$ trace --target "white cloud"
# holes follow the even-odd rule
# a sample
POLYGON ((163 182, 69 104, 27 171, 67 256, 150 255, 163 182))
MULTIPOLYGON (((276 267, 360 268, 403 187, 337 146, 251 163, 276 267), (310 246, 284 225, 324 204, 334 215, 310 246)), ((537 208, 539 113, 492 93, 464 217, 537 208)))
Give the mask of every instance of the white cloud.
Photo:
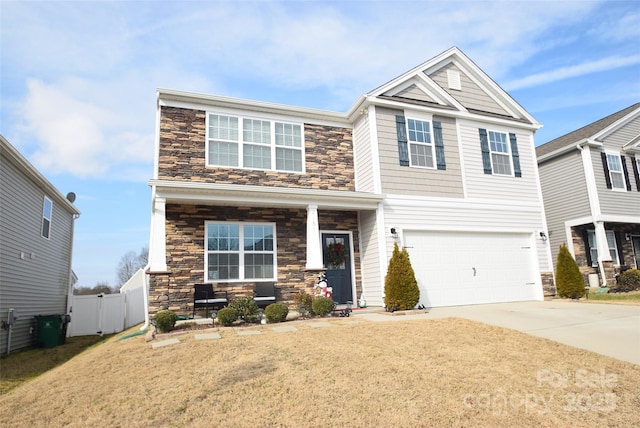
POLYGON ((507 90, 513 90, 526 88, 545 84, 588 74, 605 71, 627 66, 640 64, 640 55, 634 55, 625 57, 615 56, 606 58, 581 64, 563 67, 553 70, 535 74, 508 82, 503 85, 507 90))

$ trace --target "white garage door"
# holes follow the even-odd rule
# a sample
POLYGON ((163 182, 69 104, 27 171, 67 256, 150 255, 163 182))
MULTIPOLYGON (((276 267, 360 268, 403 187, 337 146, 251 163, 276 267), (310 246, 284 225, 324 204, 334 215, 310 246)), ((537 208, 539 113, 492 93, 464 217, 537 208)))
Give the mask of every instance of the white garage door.
POLYGON ((420 303, 428 307, 451 306, 473 304, 531 300, 537 299, 539 295, 536 284, 535 259, 535 250, 532 246, 532 240, 529 234, 474 233, 407 231, 404 235, 405 241, 421 292, 420 303))

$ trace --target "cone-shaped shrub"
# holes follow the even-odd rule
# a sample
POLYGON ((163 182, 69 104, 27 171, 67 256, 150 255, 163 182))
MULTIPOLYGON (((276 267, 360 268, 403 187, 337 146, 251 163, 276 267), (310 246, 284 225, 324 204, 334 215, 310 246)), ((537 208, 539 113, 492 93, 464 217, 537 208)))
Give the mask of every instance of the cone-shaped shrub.
POLYGON ((419 301, 420 292, 413 268, 412 268, 408 252, 404 248, 400 250, 397 243, 395 243, 391 259, 390 259, 385 280, 385 297, 384 301, 386 309, 404 310, 413 309, 419 301))
POLYGON ((570 297, 572 298, 583 297, 585 293, 585 282, 577 264, 571 255, 565 243, 563 243, 560 247, 557 258, 556 269, 556 284, 557 294, 561 297, 570 297))

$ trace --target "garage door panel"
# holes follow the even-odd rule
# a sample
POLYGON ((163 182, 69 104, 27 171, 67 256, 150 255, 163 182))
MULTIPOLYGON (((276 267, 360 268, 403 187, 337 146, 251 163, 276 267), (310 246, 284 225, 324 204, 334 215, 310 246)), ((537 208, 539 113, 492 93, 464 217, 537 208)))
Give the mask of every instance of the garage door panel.
POLYGON ((410 256, 421 292, 420 303, 430 307, 525 300, 536 299, 534 263, 534 255, 529 234, 478 233, 405 231, 405 244, 410 256))

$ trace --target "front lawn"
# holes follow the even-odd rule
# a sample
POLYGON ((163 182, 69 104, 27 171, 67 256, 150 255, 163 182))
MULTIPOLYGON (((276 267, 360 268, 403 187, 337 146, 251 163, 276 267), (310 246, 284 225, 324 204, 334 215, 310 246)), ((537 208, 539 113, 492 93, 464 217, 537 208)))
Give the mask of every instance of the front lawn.
POLYGON ((593 291, 589 293, 588 300, 600 303, 613 303, 632 304, 636 304, 640 305, 640 290, 630 292, 622 293, 597 293, 593 291))
POLYGON ((254 326, 261 334, 239 337, 237 328, 220 329, 220 340, 196 340, 194 333, 179 335, 180 344, 154 349, 141 336, 115 341, 129 330, 96 346, 48 372, 0 396, 0 426, 23 427, 56 426, 82 427, 221 426, 278 426, 291 427, 336 426, 362 427, 381 426, 409 427, 428 426, 640 426, 640 366, 510 330, 456 318, 375 323, 355 318, 326 319, 312 329, 315 320, 286 323, 298 331, 275 332, 276 325, 254 326))

